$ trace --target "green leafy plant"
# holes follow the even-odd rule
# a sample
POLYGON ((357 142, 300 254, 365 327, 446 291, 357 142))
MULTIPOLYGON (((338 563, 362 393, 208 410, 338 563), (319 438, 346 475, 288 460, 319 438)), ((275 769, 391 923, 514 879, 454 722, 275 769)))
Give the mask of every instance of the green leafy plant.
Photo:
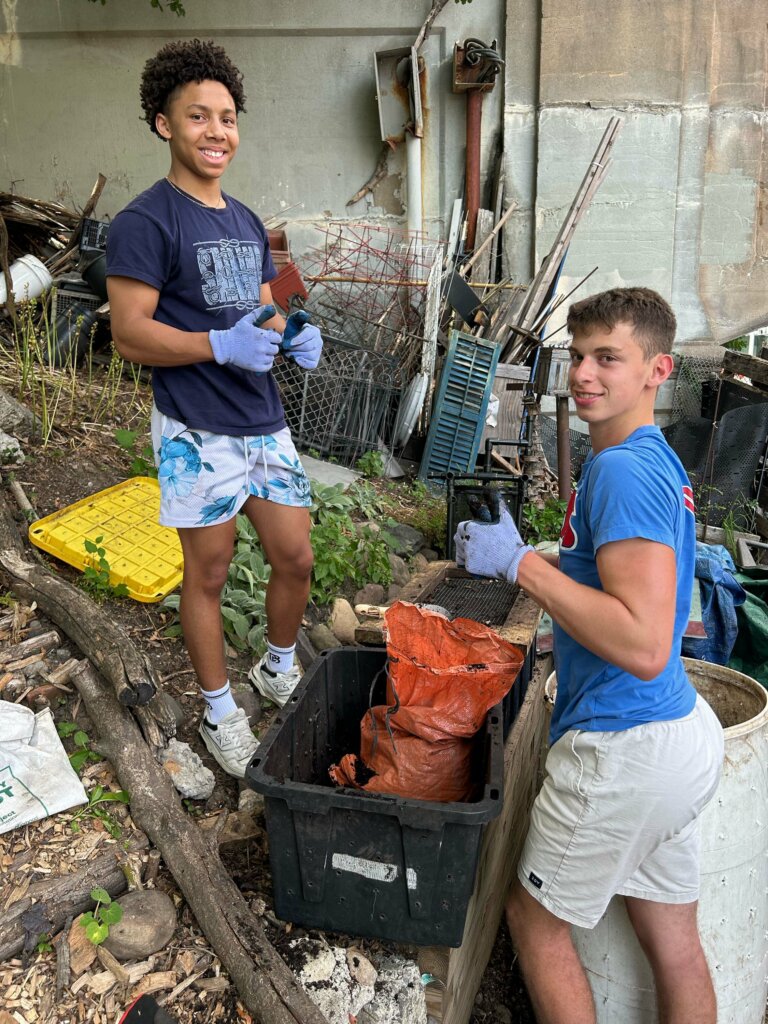
POLYGON ((98 754, 90 749, 90 740, 88 734, 84 731, 74 722, 64 722, 57 723, 57 730, 60 737, 65 738, 71 737, 75 750, 68 756, 73 769, 79 773, 86 763, 103 760, 98 754))
POLYGON ((413 511, 406 515, 398 515, 397 519, 406 523, 423 534, 428 545, 439 551, 443 551, 445 544, 447 509, 445 497, 441 494, 437 495, 432 493, 422 481, 416 480, 412 485, 409 497, 413 511))
POLYGON ((366 518, 371 519, 381 514, 384 508, 384 504, 380 496, 372 484, 366 480, 356 480, 349 486, 347 494, 352 498, 354 509, 366 518))
POLYGON ((384 460, 380 451, 372 450, 363 454, 357 461, 355 465, 356 470, 361 473, 367 478, 381 478, 384 474, 384 460))
POLYGON ((542 507, 531 503, 524 506, 523 513, 524 533, 528 542, 534 544, 543 541, 550 541, 558 539, 562 528, 567 502, 560 499, 548 499, 542 507))
POLYGON ((137 453, 136 448, 137 440, 141 435, 139 431, 119 428, 115 430, 114 437, 117 444, 132 456, 129 473, 133 476, 143 476, 157 478, 158 472, 153 460, 153 451, 151 441, 147 441, 137 453))
POLYGON ((53 952, 54 947, 51 941, 50 933, 43 932, 38 935, 36 946, 37 953, 44 953, 53 952))
POLYGON ((70 823, 71 830, 75 832, 80 831, 80 819, 85 816, 100 820, 109 835, 116 839, 121 835, 122 829, 120 824, 106 809, 103 805, 114 802, 118 802, 122 804, 128 804, 130 799, 128 793, 122 790, 116 791, 106 790, 102 785, 97 785, 88 795, 88 803, 77 811, 70 823))
POLYGON ((96 904, 94 910, 83 914, 79 920, 81 925, 85 928, 86 936, 91 943, 97 946, 104 942, 108 936, 111 926, 119 923, 123 915, 122 907, 117 903, 113 902, 111 897, 106 890, 100 887, 96 887, 90 891, 90 895, 96 904))
POLYGON ((102 600, 108 596, 117 598, 129 596, 127 586, 123 583, 112 585, 110 581, 110 565, 106 558, 106 550, 101 544, 104 535, 99 535, 93 540, 86 538, 84 542, 84 548, 91 557, 90 564, 85 566, 83 570, 82 587, 93 597, 98 600, 102 600))

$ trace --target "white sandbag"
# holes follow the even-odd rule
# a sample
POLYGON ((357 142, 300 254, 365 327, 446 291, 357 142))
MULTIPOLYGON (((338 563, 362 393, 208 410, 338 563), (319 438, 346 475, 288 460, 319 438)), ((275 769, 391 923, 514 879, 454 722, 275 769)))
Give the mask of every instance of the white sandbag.
POLYGON ((87 802, 87 795, 79 778, 72 768, 56 729, 51 710, 47 708, 37 714, 24 706, 0 700, 0 834, 25 824, 87 802))

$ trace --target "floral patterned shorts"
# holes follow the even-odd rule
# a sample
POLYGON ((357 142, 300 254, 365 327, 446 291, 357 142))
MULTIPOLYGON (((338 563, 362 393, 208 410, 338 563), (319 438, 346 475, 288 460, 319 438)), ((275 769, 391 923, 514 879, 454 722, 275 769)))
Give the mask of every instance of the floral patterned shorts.
POLYGON ((160 524, 177 528, 199 527, 223 523, 233 518, 251 495, 283 505, 306 507, 311 505, 310 484, 298 457, 287 426, 271 436, 228 436, 190 428, 152 407, 151 436, 161 493, 160 524))

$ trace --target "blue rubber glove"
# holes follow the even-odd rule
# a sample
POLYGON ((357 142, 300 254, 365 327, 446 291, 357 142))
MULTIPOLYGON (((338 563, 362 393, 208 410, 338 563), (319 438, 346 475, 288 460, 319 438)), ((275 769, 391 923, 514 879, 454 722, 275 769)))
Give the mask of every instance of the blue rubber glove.
POLYGON ((323 344, 321 333, 317 327, 310 323, 310 314, 302 309, 293 313, 288 317, 281 345, 281 351, 289 358, 294 360, 302 368, 308 370, 314 369, 319 365, 323 344))
POLYGON ((209 339, 214 358, 219 364, 230 364, 258 373, 265 373, 270 370, 278 352, 281 340, 280 334, 274 330, 262 329, 259 325, 275 316, 275 308, 271 305, 264 305, 250 311, 227 330, 209 330, 209 339))
POLYGON ((535 548, 524 543, 515 523, 504 502, 499 502, 499 520, 495 523, 486 523, 469 520, 459 522, 454 538, 456 549, 456 562, 458 566, 464 566, 468 572, 482 576, 505 579, 510 582, 517 582, 518 569, 523 557, 535 548))

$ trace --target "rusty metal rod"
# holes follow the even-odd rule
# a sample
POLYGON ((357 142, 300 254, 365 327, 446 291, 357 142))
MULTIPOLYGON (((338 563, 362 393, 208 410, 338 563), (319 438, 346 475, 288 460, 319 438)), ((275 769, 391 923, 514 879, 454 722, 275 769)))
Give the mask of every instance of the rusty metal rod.
POLYGON ((571 458, 569 428, 569 411, 567 395, 556 395, 556 430, 558 469, 557 473, 558 479, 558 494, 560 499, 568 501, 571 493, 571 458))
POLYGON ((478 210, 480 205, 480 170, 481 126, 483 93, 482 89, 470 89, 467 93, 466 136, 466 217, 467 223, 466 246, 467 250, 473 250, 475 242, 478 210))

